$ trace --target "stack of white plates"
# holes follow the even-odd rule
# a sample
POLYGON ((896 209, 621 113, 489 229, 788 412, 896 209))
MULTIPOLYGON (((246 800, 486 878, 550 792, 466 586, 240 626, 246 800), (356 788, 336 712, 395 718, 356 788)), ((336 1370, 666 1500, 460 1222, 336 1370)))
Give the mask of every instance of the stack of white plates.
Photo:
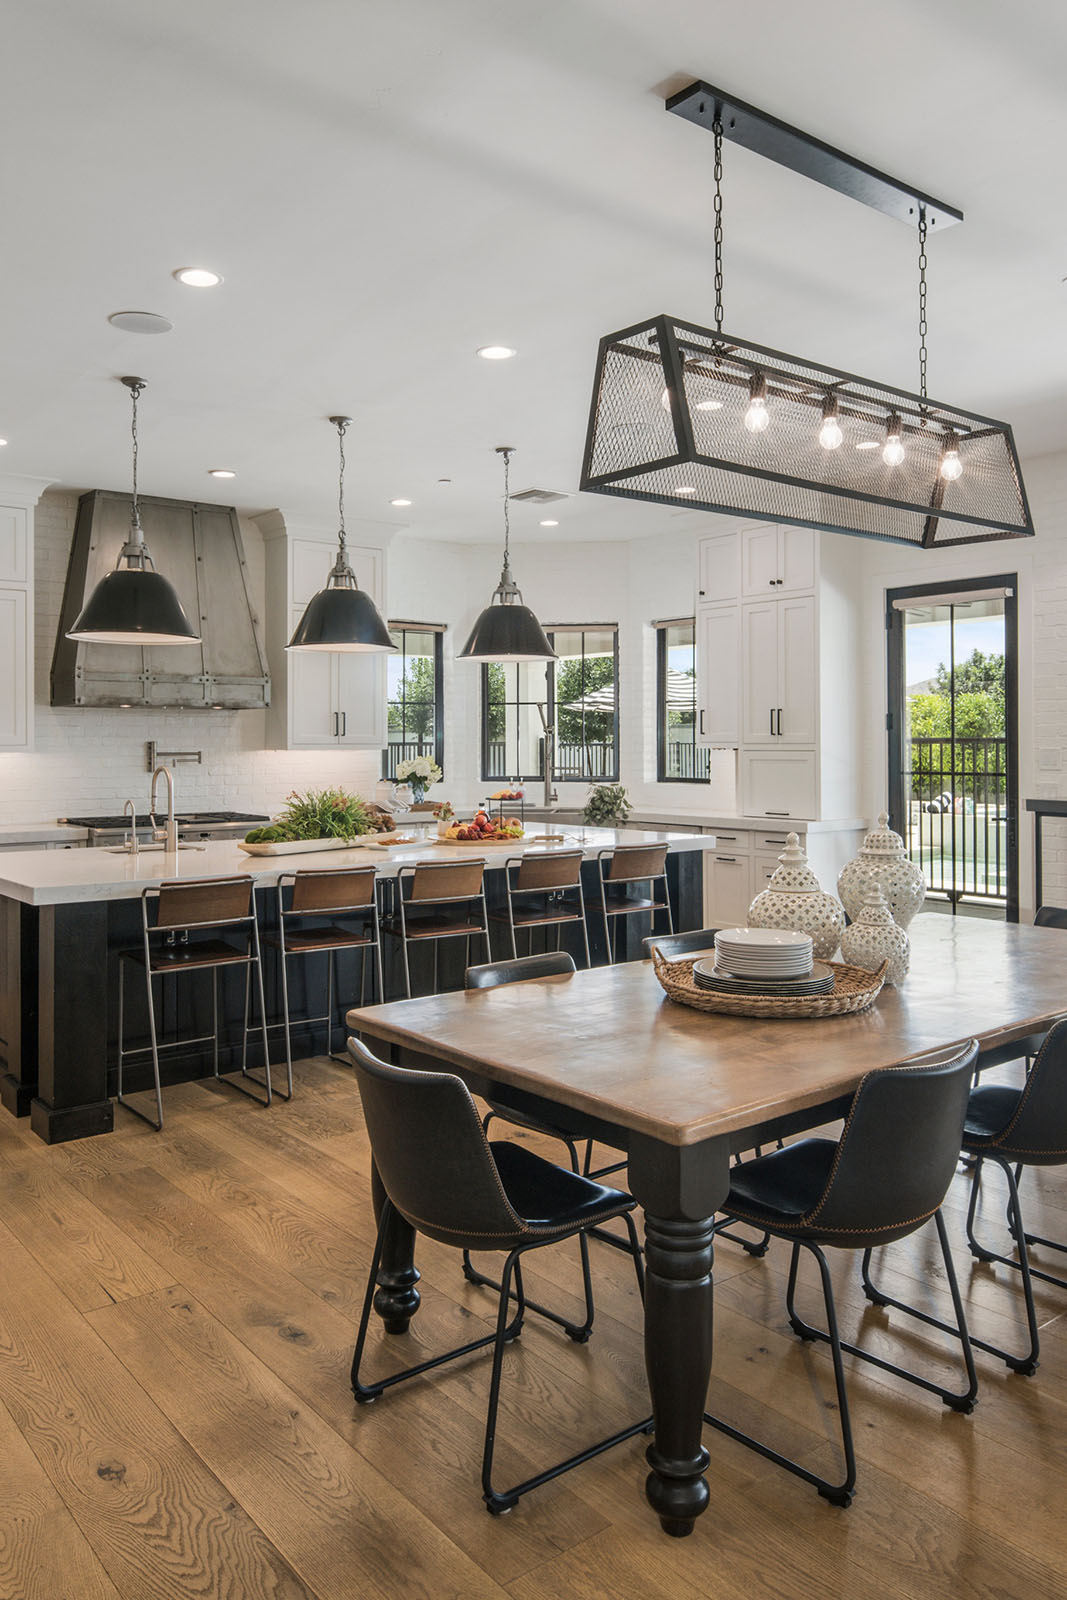
POLYGON ((727 972, 711 960, 696 960, 693 967, 693 979, 696 987, 712 992, 737 996, 772 994, 779 997, 809 997, 832 993, 835 985, 833 970, 823 962, 815 961, 809 976, 788 979, 740 978, 727 972))
POLYGON ((715 942, 718 970, 740 978, 765 979, 785 981, 807 977, 813 969, 813 941, 810 935, 789 930, 732 928, 717 931, 715 942))

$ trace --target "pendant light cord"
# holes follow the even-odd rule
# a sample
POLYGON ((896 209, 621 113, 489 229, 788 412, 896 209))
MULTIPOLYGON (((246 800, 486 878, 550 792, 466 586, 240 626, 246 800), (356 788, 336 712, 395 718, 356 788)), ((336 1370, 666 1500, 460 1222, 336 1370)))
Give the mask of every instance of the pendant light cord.
POLYGON ((346 419, 338 420, 337 426, 339 449, 339 474, 338 497, 339 527, 339 543, 342 553, 346 548, 346 535, 344 509, 344 487, 345 461, 344 438, 348 423, 346 419))
POLYGON ((927 315, 927 279, 926 275, 928 260, 926 251, 927 235, 927 218, 925 205, 919 206, 918 234, 919 245, 918 266, 919 270, 918 283, 918 292, 919 374, 921 399, 925 403, 927 399, 927 359, 928 355, 926 340, 928 328, 927 315))
POLYGON ((723 317, 723 231, 722 160, 723 128, 720 116, 717 112, 713 126, 714 138, 714 161, 713 172, 715 188, 714 199, 714 249, 715 324, 717 333, 722 333, 723 317))

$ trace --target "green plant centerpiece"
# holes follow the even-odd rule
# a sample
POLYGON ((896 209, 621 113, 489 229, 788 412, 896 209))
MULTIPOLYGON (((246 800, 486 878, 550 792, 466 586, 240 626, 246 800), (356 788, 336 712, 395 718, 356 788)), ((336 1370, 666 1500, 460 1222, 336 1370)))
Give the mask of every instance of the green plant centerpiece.
POLYGON ((620 784, 602 784, 591 786, 583 814, 583 819, 586 825, 608 827, 623 825, 632 808, 625 787, 620 784))
POLYGON ((296 841, 336 838, 348 841, 377 830, 364 800, 337 787, 322 790, 309 790, 306 794, 291 793, 285 807, 269 826, 252 829, 246 837, 246 843, 288 843, 296 841))

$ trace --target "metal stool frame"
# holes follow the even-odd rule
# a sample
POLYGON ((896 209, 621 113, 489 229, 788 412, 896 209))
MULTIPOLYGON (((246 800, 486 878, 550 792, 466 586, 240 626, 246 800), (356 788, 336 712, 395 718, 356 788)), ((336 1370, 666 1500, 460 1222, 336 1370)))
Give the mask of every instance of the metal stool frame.
POLYGON ((383 920, 383 929, 401 941, 406 997, 411 999, 411 985, 408 949, 409 940, 426 939, 433 943, 434 951, 433 993, 437 993, 438 943, 443 938, 464 937, 466 941, 465 966, 470 966, 471 939, 479 935, 484 941, 487 960, 492 958, 484 886, 485 858, 477 858, 471 861, 445 862, 426 861, 400 867, 397 873, 395 903, 399 911, 399 931, 395 925, 396 918, 383 920), (464 932, 460 931, 423 934, 408 932, 408 908, 414 902, 420 909, 450 904, 456 905, 464 903, 469 906, 476 901, 481 907, 481 927, 464 932), (438 895, 423 891, 420 878, 431 885, 439 879, 446 884, 450 873, 459 876, 479 867, 478 888, 472 892, 438 895), (405 895, 405 884, 410 884, 410 891, 405 895))
POLYGON ((265 1055, 263 1083, 247 1070, 248 1024, 252 966, 256 968, 261 1014, 265 1018, 261 952, 252 878, 246 874, 191 883, 176 880, 145 889, 141 896, 142 928, 142 951, 123 950, 119 954, 119 990, 117 1102, 159 1132, 164 1127, 160 1069, 160 1052, 211 1041, 213 1046, 213 1077, 268 1107, 273 1097, 269 1060, 269 1047, 265 1025, 261 1028, 265 1055), (202 961, 186 970, 212 972, 212 1033, 159 1044, 152 978, 182 971, 181 966, 153 968, 152 935, 235 928, 247 926, 246 954, 236 951, 216 962, 202 961), (264 1098, 219 1073, 218 969, 243 964, 246 972, 242 1045, 241 1074, 265 1089, 264 1098), (144 962, 150 1041, 149 1046, 125 1049, 125 968, 128 961, 144 962), (232 889, 247 887, 248 914, 201 919, 169 914, 168 907, 171 900, 195 908, 199 899, 209 898, 208 892, 232 889), (152 1058, 157 1116, 155 1120, 133 1104, 123 1093, 124 1063, 129 1057, 149 1054, 152 1058), (160 903, 155 924, 149 923, 148 906, 151 899, 160 903))
POLYGON ((518 959, 515 900, 536 895, 544 896, 544 915, 526 918, 519 907, 520 926, 529 929, 531 953, 534 927, 555 927, 557 951, 562 925, 580 923, 585 951, 587 968, 591 966, 585 899, 581 883, 582 850, 509 857, 504 864, 504 880, 506 895, 506 915, 492 913, 492 920, 507 922, 513 959, 518 959), (555 900, 561 915, 550 915, 549 906, 555 900), (567 901, 567 890, 577 890, 577 901, 567 901))
POLYGON ((666 869, 667 845, 623 845, 601 850, 596 857, 601 911, 604 921, 605 937, 609 965, 617 961, 618 922, 613 944, 610 919, 631 915, 650 915, 650 934, 654 933, 656 912, 665 909, 668 933, 674 931, 666 869), (648 883, 650 899, 646 902, 609 901, 606 891, 608 884, 648 883), (653 885, 662 880, 664 901, 656 902, 653 885))

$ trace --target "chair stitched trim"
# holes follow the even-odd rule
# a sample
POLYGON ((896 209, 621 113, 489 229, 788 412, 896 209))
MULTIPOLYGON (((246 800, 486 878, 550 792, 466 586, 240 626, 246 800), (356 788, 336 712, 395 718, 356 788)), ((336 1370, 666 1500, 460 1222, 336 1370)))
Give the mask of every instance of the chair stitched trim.
MULTIPOLYGON (((1017 1123, 1031 1094, 1040 1063, 1049 1043, 1052 1029, 1050 1029, 1035 1059, 1008 1124, 996 1135, 988 1137, 985 1142, 985 1148, 995 1148, 1010 1136, 1011 1130, 1017 1123)), ((1042 1154, 1055 1155, 1061 1153, 1054 1151, 1025 1151, 1020 1150, 1019 1154, 1042 1154)))
MULTIPOLYGON (((765 1217, 746 1212, 732 1205, 725 1213, 729 1217, 761 1228, 783 1233, 812 1227, 813 1213, 794 1223, 768 1221, 765 1217)), ((919 1216, 885 1224, 876 1228, 849 1228, 832 1226, 825 1230, 834 1234, 868 1236, 894 1231, 901 1227, 916 1227, 936 1214, 939 1207, 934 1207, 919 1216)))
POLYGON ((430 1223, 414 1215, 394 1206, 415 1228, 430 1229, 438 1233, 453 1233, 459 1238, 512 1238, 517 1233, 532 1239, 578 1232, 625 1214, 630 1208, 609 1211, 603 1214, 593 1215, 586 1221, 548 1226, 532 1226, 523 1219, 519 1219, 520 1226, 514 1233, 497 1230, 488 1231, 484 1230, 450 1229, 435 1222, 430 1223))

